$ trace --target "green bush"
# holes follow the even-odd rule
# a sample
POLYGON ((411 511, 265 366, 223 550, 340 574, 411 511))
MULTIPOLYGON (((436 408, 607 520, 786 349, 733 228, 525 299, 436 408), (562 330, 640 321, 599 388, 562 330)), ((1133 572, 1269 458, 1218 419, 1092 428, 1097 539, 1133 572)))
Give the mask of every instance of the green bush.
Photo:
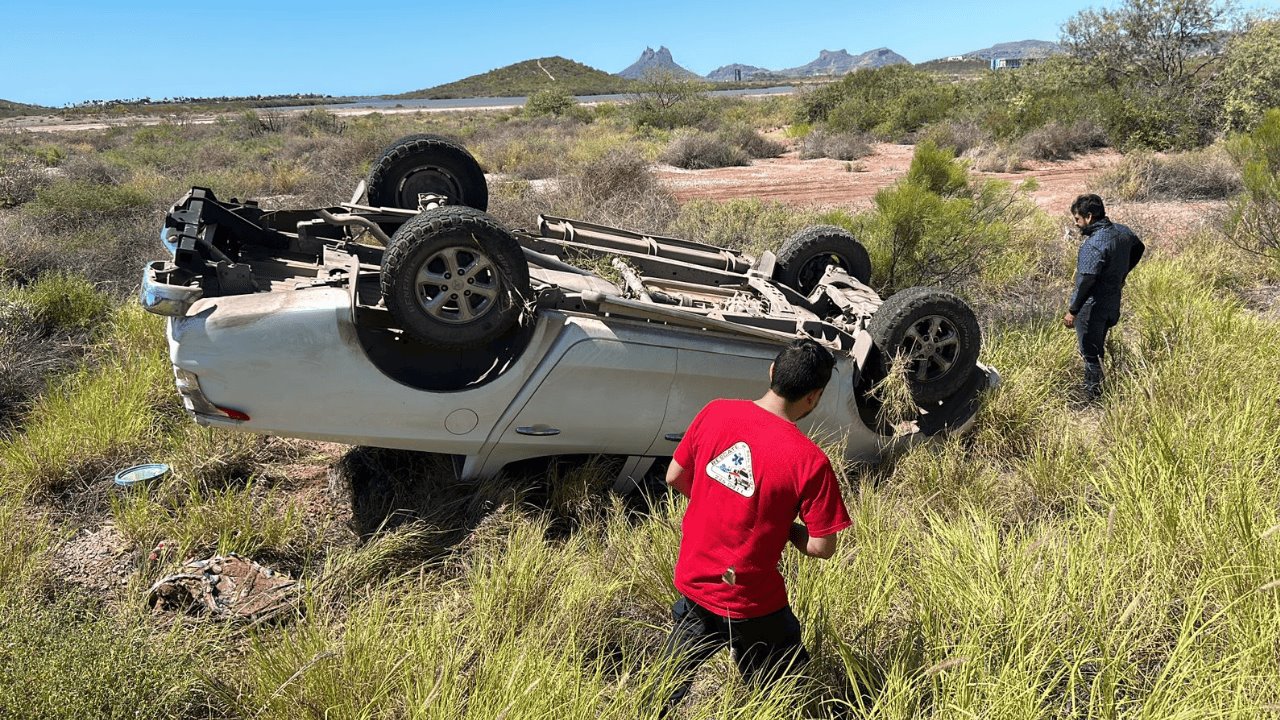
POLYGON ((797 113, 799 122, 824 122, 832 132, 869 132, 884 138, 899 139, 929 123, 943 119, 951 110, 957 98, 956 87, 939 82, 934 76, 906 65, 894 65, 881 68, 856 71, 801 98, 797 113))
POLYGON ((667 130, 684 127, 712 128, 717 122, 716 110, 718 106, 706 95, 707 85, 701 81, 679 79, 668 73, 658 73, 640 80, 635 86, 635 94, 624 110, 637 130, 652 129, 667 130))
POLYGON ((954 114, 958 120, 973 123, 995 139, 1006 141, 1015 140, 1051 123, 1057 123, 1069 126, 1084 122, 1102 123, 1101 99, 1108 91, 1099 88, 1099 80, 1093 71, 1073 58, 1067 56, 1050 58, 1015 71, 990 71, 973 82, 962 85, 954 114))
POLYGON ((952 152, 927 142, 918 145, 907 176, 893 186, 877 192, 872 213, 859 217, 854 233, 865 240, 872 258, 873 282, 886 293, 917 285, 940 285, 960 289, 980 278, 989 261, 1010 247, 1013 226, 1033 211, 1008 184, 991 181, 971 183, 966 165, 955 158, 952 152))
POLYGON ((531 116, 553 116, 558 117, 570 114, 578 105, 576 98, 561 86, 557 85, 551 85, 529 96, 523 108, 524 112, 531 116))
POLYGON ((1234 204, 1228 226, 1229 236, 1237 246, 1270 256, 1273 260, 1280 261, 1280 107, 1267 112, 1255 130, 1248 134, 1234 137, 1228 144, 1229 151, 1241 173, 1244 191, 1234 204))
POLYGON ((1259 123, 1269 108, 1280 107, 1280 18, 1255 22, 1247 31, 1234 37, 1228 46, 1217 82, 1223 90, 1223 123, 1228 130, 1251 130, 1259 123))

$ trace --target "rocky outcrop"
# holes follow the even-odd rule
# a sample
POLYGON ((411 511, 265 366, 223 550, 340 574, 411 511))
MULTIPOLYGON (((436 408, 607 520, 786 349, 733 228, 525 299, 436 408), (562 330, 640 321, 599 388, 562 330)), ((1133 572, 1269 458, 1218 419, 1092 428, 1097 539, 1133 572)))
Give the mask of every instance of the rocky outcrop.
POLYGON ((907 59, 888 48, 879 48, 856 55, 851 55, 843 49, 834 51, 821 50, 817 59, 805 65, 780 71, 782 75, 794 77, 803 77, 825 75, 842 75, 858 70, 875 68, 897 64, 911 64, 907 59))
POLYGON ((657 51, 647 47, 638 60, 627 68, 616 74, 624 78, 633 79, 640 79, 653 74, 668 74, 679 79, 691 79, 701 77, 696 74, 682 67, 675 62, 670 52, 665 46, 661 46, 657 51))

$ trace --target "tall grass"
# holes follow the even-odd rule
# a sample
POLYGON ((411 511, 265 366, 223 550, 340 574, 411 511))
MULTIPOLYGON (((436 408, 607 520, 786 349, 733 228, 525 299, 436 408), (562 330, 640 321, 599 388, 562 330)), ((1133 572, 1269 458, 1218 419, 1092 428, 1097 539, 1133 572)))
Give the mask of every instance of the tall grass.
MULTIPOLYGON (((667 629, 684 500, 662 497, 640 514, 607 494, 614 466, 601 462, 535 479, 517 474, 484 483, 459 483, 440 460, 355 450, 334 468, 334 489, 282 475, 272 462, 288 446, 197 428, 183 415, 173 390, 161 323, 132 306, 99 316, 100 301, 72 281, 39 302, 60 324, 92 334, 83 367, 55 382, 0 439, 0 707, 6 717, 431 718, 652 718, 678 679, 659 655, 667 629), (240 551, 301 579, 300 606, 279 625, 234 629, 177 624, 170 632, 141 611, 145 585, 186 556, 240 551), (63 543, 79 526, 108 522, 125 538, 134 573, 111 604, 78 594, 57 579, 63 543), (169 461, 173 477, 74 516, 64 512, 66 498, 99 486, 116 466, 139 460, 169 461), (177 554, 147 562, 146 552, 163 539, 177 554), (357 497, 350 511, 335 500, 344 490, 357 497)), ((1210 235, 1191 239, 1171 258, 1159 242, 1131 279, 1108 359, 1109 391, 1096 409, 1071 406, 1067 392, 1080 373, 1073 337, 1057 320, 1069 250, 1046 240, 1042 216, 1008 221, 997 213, 999 253, 976 274, 971 289, 989 319, 983 358, 1003 374, 968 435, 906 449, 878 467, 840 468, 854 522, 829 563, 785 554, 782 569, 814 660, 800 675, 769 689, 745 687, 723 654, 702 669, 680 716, 692 718, 1257 718, 1280 704, 1276 643, 1280 629, 1280 405, 1276 401, 1280 323, 1248 311, 1233 295, 1258 279, 1251 267, 1210 235)), ((478 139, 496 157, 504 142, 524 141, 506 117, 487 117, 465 127, 448 120, 357 118, 338 131, 319 115, 309 128, 265 127, 256 119, 201 129, 169 126, 94 135, 94 152, 73 148, 59 166, 80 174, 43 184, 4 218, 19 218, 22 239, 50 240, 25 224, 52 207, 76 224, 73 183, 119 184, 156 202, 183 179, 240 180, 246 189, 319 194, 329 186, 317 176, 367 171, 367 150, 411 127, 478 139), (107 168, 88 167, 84 154, 109 155, 107 168)), ((859 226, 841 211, 819 217, 760 202, 674 204, 645 169, 669 139, 658 132, 620 152, 627 137, 608 118, 573 128, 565 158, 585 179, 553 190, 495 191, 499 211, 531 220, 531 210, 595 213, 595 217, 759 251, 814 221, 859 226)), ((13 240, 0 250, 21 261, 13 240)), ((51 289, 67 278, 44 272, 51 289)))

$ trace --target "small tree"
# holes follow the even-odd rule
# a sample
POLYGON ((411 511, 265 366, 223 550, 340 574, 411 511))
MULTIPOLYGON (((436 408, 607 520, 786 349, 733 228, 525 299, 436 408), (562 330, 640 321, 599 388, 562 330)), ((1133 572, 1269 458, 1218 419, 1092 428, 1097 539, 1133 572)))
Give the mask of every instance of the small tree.
POLYGON ((1219 127, 1216 98, 1206 71, 1220 59, 1228 31, 1237 13, 1232 0, 1124 0, 1117 8, 1087 9, 1070 18, 1062 27, 1062 43, 1112 91, 1104 101, 1104 120, 1111 138, 1120 145, 1153 147, 1159 149, 1184 148, 1205 144, 1219 127))
POLYGON ((1117 89, 1130 85, 1149 90, 1185 90, 1193 86, 1199 73, 1218 58, 1226 29, 1235 15, 1234 5, 1228 0, 1124 0, 1117 8, 1086 9, 1067 20, 1062 27, 1062 43, 1077 57, 1102 71, 1104 80, 1117 89))
POLYGON ((1227 130, 1247 130, 1257 125, 1268 108, 1280 107, 1280 17, 1253 23, 1247 31, 1234 38, 1228 45, 1218 82, 1223 91, 1223 119, 1227 130))
POLYGON ((696 80, 678 78, 670 71, 652 71, 637 82, 628 110, 636 127, 651 127, 665 129, 695 126, 705 123, 710 115, 710 102, 706 92, 708 85, 696 80))

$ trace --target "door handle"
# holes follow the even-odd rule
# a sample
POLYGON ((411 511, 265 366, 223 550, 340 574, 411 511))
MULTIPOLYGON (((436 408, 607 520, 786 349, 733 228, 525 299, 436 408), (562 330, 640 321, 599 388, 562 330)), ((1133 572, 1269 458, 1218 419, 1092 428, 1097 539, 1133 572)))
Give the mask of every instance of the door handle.
POLYGON ((530 426, 517 426, 516 432, 522 435, 542 437, 545 436, 554 436, 560 434, 561 430, 544 424, 537 424, 530 426))
POLYGON ((669 433, 664 435, 664 440, 675 442, 679 442, 684 436, 685 432, 680 432, 676 433, 669 433))

